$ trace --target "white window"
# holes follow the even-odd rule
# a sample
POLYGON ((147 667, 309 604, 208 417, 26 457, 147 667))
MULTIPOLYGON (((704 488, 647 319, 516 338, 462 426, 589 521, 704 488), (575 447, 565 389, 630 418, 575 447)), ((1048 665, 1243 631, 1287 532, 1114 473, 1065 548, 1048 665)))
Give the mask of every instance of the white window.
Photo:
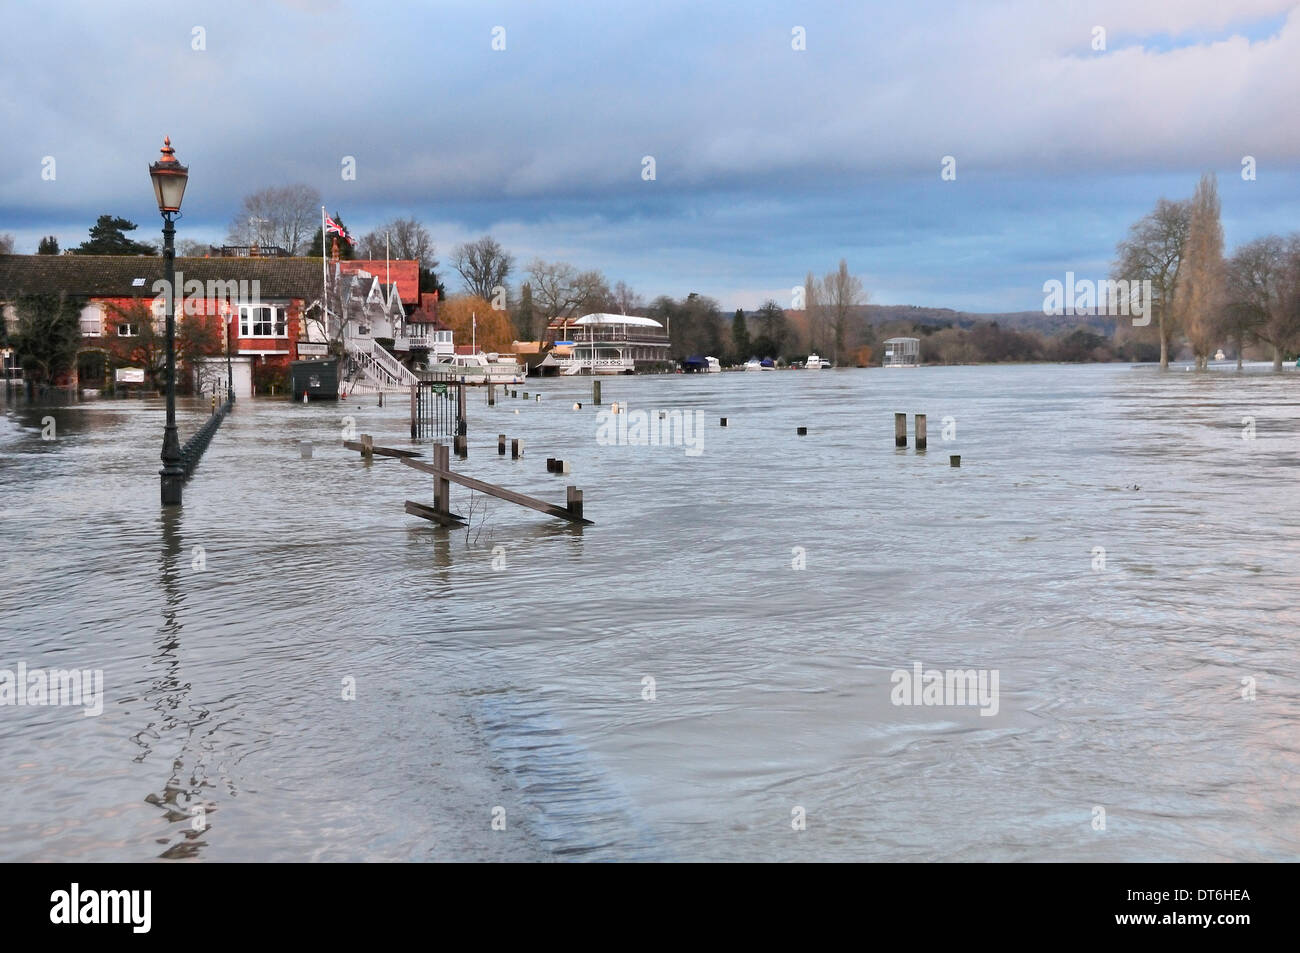
POLYGON ((285 308, 278 306, 277 305, 243 305, 239 306, 240 336, 245 338, 254 337, 287 337, 285 308))
POLYGON ((117 333, 119 337, 133 337, 139 335, 139 325, 132 323, 119 323, 117 326, 117 333))
POLYGON ((85 306, 80 313, 80 330, 83 337, 100 337, 103 332, 103 309, 97 305, 91 304, 85 306))

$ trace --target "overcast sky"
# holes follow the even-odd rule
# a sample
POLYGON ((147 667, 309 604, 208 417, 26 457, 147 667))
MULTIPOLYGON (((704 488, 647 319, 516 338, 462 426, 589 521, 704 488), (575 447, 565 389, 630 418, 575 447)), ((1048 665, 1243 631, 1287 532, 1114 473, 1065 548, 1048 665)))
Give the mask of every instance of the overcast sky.
POLYGON ((394 215, 415 215, 434 235, 449 291, 460 287, 446 263, 454 244, 490 231, 523 263, 536 255, 599 270, 647 295, 709 293, 729 309, 773 298, 785 305, 806 271, 826 272, 844 256, 877 302, 992 311, 1036 309, 1049 278, 1103 276, 1128 225, 1162 196, 1189 196, 1201 171, 1218 173, 1227 245, 1300 226, 1300 124, 1294 120, 1300 81, 1300 2, 1285 0, 1100 0, 1096 2, 648 3, 360 3, 299 0, 171 4, 91 1, 7 5, 0 43, 0 227, 27 253, 49 232, 69 248, 104 211, 139 222, 138 237, 154 240, 160 227, 146 168, 167 133, 192 175, 177 236, 220 242, 245 192, 267 185, 306 182, 359 234, 394 215), (956 158, 956 180, 940 179, 943 156, 956 158), (341 178, 343 157, 356 157, 356 181, 341 178), (1244 155, 1257 161, 1256 181, 1241 178, 1244 155), (53 156, 55 179, 42 179, 43 160, 53 156), (643 179, 645 156, 654 157, 655 180, 643 179), (496 27, 504 29, 504 50, 492 49, 496 27), (1105 51, 1094 50, 1097 26, 1105 30, 1105 51), (807 49, 794 50, 795 28, 802 28, 807 49))

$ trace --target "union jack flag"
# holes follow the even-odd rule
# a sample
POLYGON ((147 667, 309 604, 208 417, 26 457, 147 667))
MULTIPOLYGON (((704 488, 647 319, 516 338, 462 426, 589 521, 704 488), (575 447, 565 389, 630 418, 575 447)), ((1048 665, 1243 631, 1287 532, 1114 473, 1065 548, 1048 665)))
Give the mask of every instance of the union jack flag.
POLYGON ((325 216, 326 232, 336 234, 343 238, 351 245, 355 245, 355 240, 347 234, 346 230, 327 215, 325 216))

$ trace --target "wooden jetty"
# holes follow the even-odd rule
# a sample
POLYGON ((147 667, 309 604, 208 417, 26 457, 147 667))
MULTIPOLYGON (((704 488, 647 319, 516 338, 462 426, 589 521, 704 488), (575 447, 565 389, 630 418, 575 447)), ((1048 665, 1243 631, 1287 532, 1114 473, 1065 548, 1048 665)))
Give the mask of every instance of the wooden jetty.
POLYGON ((435 443, 433 464, 403 458, 402 464, 435 476, 434 503, 432 507, 408 500, 405 505, 405 512, 448 526, 465 526, 464 518, 449 512, 449 483, 453 482, 470 489, 580 525, 592 525, 593 521, 583 518, 583 491, 575 486, 568 486, 566 504, 562 506, 554 504, 511 490, 451 471, 449 464, 449 447, 435 443))
POLYGON ((344 441, 343 448, 359 451, 363 457, 382 456, 400 458, 410 458, 422 456, 419 452, 415 451, 373 446, 373 436, 362 433, 360 441, 344 441))

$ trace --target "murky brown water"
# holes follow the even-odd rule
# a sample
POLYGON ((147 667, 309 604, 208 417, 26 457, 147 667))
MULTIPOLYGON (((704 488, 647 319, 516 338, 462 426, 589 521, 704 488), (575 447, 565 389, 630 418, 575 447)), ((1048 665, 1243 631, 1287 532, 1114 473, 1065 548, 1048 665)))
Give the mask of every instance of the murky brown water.
MULTIPOLYGON (((1041 366, 722 375, 604 380, 605 399, 645 410, 702 410, 702 448, 601 445, 588 381, 529 382, 543 402, 471 403, 469 474, 558 501, 577 483, 594 526, 581 529, 453 487, 453 508, 473 516, 470 531, 442 531, 403 513, 403 499, 429 500, 432 480, 388 459, 366 464, 339 446, 344 415, 382 444, 407 445, 403 401, 388 407, 244 401, 220 430, 187 488, 183 512, 164 518, 157 503, 162 404, 106 400, 57 409, 9 403, 0 417, 0 525, 3 529, 0 667, 104 669, 104 712, 93 718, 72 707, 0 707, 0 859, 775 859, 1284 860, 1300 853, 1300 684, 1297 657, 1300 587, 1300 376, 1041 366), (891 672, 927 668, 997 670, 999 710, 891 704, 891 672), (893 411, 929 414, 929 453, 893 450, 893 411), (496 456, 499 433, 525 438, 524 460, 496 456), (569 478, 546 474, 546 456, 572 461, 569 478), (56 418, 58 439, 41 440, 43 416, 56 418), (300 439, 317 441, 312 460, 300 459, 300 439), (492 830, 493 808, 504 807, 505 831, 492 830)), ((197 404, 182 413, 182 437, 202 418, 197 404)))

